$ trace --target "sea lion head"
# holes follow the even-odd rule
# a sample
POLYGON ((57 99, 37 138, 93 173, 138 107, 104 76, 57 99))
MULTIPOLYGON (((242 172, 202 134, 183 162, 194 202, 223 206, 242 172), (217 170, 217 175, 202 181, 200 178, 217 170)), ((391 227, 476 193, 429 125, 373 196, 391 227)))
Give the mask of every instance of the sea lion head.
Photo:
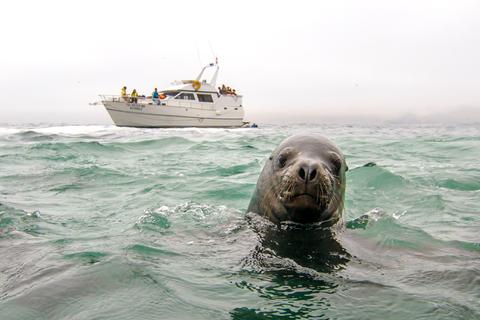
POLYGON ((265 216, 273 222, 291 221, 299 223, 320 223, 327 226, 335 225, 342 217, 345 186, 345 174, 347 167, 343 154, 331 141, 324 137, 316 135, 295 135, 284 140, 273 152, 267 161, 258 180, 256 188, 248 209, 249 212, 255 212, 265 216))

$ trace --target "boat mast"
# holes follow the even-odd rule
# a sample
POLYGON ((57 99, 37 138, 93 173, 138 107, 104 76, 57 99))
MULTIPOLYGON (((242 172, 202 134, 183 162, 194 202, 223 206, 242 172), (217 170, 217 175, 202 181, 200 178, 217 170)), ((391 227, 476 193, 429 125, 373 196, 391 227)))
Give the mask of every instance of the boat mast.
POLYGON ((219 67, 217 63, 216 68, 216 70, 214 74, 211 79, 210 83, 214 88, 216 87, 216 83, 219 70, 219 67))
POLYGON ((218 76, 219 68, 218 64, 210 63, 210 64, 202 68, 201 72, 199 74, 196 79, 197 81, 201 81, 201 79, 205 70, 208 68, 217 66, 216 67, 216 69, 211 79, 209 84, 213 86, 214 87, 216 86, 217 76, 218 76))

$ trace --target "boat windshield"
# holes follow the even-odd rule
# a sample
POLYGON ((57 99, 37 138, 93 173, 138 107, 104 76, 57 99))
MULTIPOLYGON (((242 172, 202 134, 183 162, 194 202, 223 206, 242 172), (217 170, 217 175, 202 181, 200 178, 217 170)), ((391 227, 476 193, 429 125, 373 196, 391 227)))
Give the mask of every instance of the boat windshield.
POLYGON ((172 98, 179 94, 179 91, 164 91, 163 93, 168 97, 172 97, 172 98))

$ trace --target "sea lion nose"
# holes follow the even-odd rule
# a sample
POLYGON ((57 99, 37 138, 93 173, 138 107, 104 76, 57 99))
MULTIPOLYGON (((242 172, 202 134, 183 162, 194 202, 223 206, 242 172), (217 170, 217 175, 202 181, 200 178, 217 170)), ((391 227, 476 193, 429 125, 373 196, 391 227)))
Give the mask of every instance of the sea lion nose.
POLYGON ((312 181, 317 177, 318 165, 314 163, 310 163, 310 164, 305 163, 300 165, 297 173, 299 178, 306 183, 310 181, 312 181))

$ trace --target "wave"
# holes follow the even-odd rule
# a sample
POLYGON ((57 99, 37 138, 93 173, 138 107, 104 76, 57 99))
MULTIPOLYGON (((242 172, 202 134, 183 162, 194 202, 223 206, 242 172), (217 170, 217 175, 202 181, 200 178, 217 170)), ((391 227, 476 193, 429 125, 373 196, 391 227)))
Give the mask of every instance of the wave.
POLYGON ((59 137, 58 135, 54 134, 46 134, 42 133, 32 130, 28 130, 26 131, 22 131, 16 134, 20 139, 28 141, 38 141, 49 140, 53 140, 59 137))
POLYGON ((356 168, 352 170, 348 171, 348 182, 355 185, 355 187, 365 188, 372 189, 380 189, 382 190, 395 188, 404 187, 410 182, 407 179, 399 175, 392 172, 387 169, 377 165, 370 165, 356 168))
POLYGON ((171 224, 166 214, 164 214, 166 208, 162 208, 161 212, 153 212, 149 210, 145 211, 145 214, 141 216, 135 224, 135 228, 136 228, 142 231, 149 231, 159 233, 163 233, 170 228, 171 224))
POLYGON ((219 167, 202 172, 201 176, 217 176, 226 177, 238 175, 247 172, 252 168, 259 169, 259 165, 258 161, 254 161, 244 164, 242 164, 234 165, 226 167, 219 166, 219 167))
POLYGON ((0 137, 4 136, 21 135, 27 136, 33 134, 37 134, 47 136, 51 136, 77 138, 85 138, 89 137, 93 138, 110 137, 129 137, 136 136, 141 137, 148 136, 155 138, 169 136, 188 135, 197 136, 200 134, 214 135, 223 134, 244 134, 252 131, 248 128, 237 128, 233 129, 217 128, 138 128, 118 127, 114 125, 69 125, 47 126, 38 125, 36 126, 29 125, 20 127, 8 126, 0 127, 0 137))
POLYGON ((180 225, 192 227, 199 223, 204 226, 219 226, 223 222, 236 220, 244 215, 239 211, 222 205, 201 204, 194 202, 186 202, 186 203, 174 206, 163 205, 155 209, 151 209, 145 210, 144 214, 140 217, 133 227, 145 231, 151 231, 163 233, 168 231, 174 225, 180 225))
MULTIPOLYGON (((167 147, 177 147, 183 145, 193 144, 194 142, 188 139, 181 137, 168 137, 156 139, 144 139, 135 141, 117 142, 108 142, 95 140, 87 141, 83 139, 80 141, 55 141, 57 138, 40 135, 36 133, 26 133, 30 142, 36 142, 27 145, 27 149, 36 153, 46 151, 53 151, 57 152, 56 157, 64 157, 63 152, 72 152, 81 155, 85 155, 86 152, 101 152, 107 155, 111 152, 121 152, 127 154, 137 150, 154 151, 160 150, 167 147), (30 138, 35 137, 34 140, 30 138)), ((46 156, 50 157, 51 155, 46 156)))
POLYGON ((437 180, 435 184, 439 187, 453 190, 464 191, 476 191, 480 190, 480 182, 477 178, 459 177, 461 178, 451 179, 445 179, 437 180))
POLYGON ((156 246, 137 243, 129 246, 127 248, 128 251, 137 253, 143 256, 145 255, 152 256, 179 256, 180 254, 167 249, 162 247, 156 246))
POLYGON ((40 211, 35 211, 29 212, 1 203, 0 204, 0 238, 20 236, 24 233, 33 236, 40 236, 49 232, 49 228, 47 228, 47 223, 42 217, 40 211))
POLYGON ((129 175, 125 172, 105 167, 94 165, 83 167, 72 167, 63 169, 54 173, 54 176, 60 176, 65 175, 79 177, 91 177, 99 178, 122 177, 129 177, 129 175))
POLYGON ((118 142, 113 145, 119 145, 127 147, 147 147, 152 148, 154 147, 159 148, 169 146, 176 146, 195 143, 194 142, 184 137, 173 136, 169 137, 149 138, 135 141, 123 142, 124 143, 118 142))
POLYGON ((98 126, 92 125, 82 126, 67 126, 27 127, 0 127, 0 137, 18 138, 18 139, 26 141, 34 141, 64 138, 101 138, 120 134, 126 130, 123 130, 114 126, 98 126))
POLYGON ((74 260, 79 261, 85 264, 94 264, 99 262, 109 255, 108 254, 104 252, 92 251, 85 251, 81 252, 77 252, 66 254, 64 255, 64 259, 74 260))
POLYGON ((430 248, 434 247, 443 249, 448 248, 453 248, 475 252, 480 252, 480 243, 461 240, 446 240, 434 235, 419 227, 413 226, 400 219, 406 212, 398 213, 389 213, 379 208, 376 208, 355 219, 346 222, 346 228, 352 230, 360 229, 359 233, 371 239, 374 239, 383 246, 421 250, 424 248, 430 248))
POLYGON ((39 143, 29 146, 29 149, 33 151, 40 151, 45 150, 61 152, 72 150, 79 152, 92 151, 125 151, 119 145, 102 143, 97 141, 80 141, 76 142, 57 142, 39 143))

